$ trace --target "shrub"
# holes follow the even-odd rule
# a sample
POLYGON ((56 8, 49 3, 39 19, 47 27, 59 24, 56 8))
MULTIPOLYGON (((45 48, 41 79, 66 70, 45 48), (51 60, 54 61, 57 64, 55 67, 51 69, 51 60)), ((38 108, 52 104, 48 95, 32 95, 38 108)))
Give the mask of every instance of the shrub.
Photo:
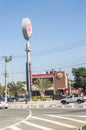
POLYGON ((32 99, 34 101, 43 100, 41 101, 46 101, 47 99, 50 100, 52 98, 49 96, 41 96, 43 97, 37 96, 33 96, 32 99))
POLYGON ((85 124, 82 128, 82 130, 86 130, 86 126, 85 124))

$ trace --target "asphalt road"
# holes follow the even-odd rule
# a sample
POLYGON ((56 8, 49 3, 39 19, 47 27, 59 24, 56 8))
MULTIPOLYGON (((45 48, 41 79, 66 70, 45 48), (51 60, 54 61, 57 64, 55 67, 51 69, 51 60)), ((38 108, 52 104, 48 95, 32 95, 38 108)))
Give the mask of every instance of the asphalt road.
POLYGON ((8 109, 1 109, 0 112, 0 130, 78 130, 78 128, 82 125, 86 124, 86 109, 68 109, 46 108, 31 109, 17 108, 10 108, 8 109))

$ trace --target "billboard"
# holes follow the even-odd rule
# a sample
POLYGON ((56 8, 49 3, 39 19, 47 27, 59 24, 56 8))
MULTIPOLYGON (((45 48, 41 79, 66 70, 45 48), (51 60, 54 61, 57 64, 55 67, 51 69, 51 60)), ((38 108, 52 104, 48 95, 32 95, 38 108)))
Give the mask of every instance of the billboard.
POLYGON ((23 18, 22 21, 22 30, 24 38, 28 41, 32 34, 32 29, 31 22, 29 18, 23 18))

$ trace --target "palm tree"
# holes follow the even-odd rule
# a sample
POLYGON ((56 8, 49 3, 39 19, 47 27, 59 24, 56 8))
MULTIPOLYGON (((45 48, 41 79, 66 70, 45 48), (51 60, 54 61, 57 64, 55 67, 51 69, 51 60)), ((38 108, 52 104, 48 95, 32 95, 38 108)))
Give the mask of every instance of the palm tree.
POLYGON ((26 92, 24 83, 23 83, 19 81, 16 83, 12 82, 7 85, 9 92, 9 94, 16 97, 16 100, 20 94, 24 94, 26 92))
POLYGON ((40 93, 40 96, 44 96, 45 95, 45 91, 52 86, 53 83, 51 83, 53 82, 47 79, 39 79, 41 78, 38 79, 34 81, 34 86, 35 84, 38 89, 40 93))

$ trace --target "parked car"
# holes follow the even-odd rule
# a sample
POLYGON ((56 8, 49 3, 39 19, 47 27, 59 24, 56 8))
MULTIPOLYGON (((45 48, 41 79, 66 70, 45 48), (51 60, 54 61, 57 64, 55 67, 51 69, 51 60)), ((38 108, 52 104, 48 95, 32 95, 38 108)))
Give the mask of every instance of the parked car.
POLYGON ((8 107, 8 103, 6 102, 5 101, 3 98, 0 98, 0 109, 3 108, 7 109, 8 107))
POLYGON ((84 102, 84 97, 83 97, 76 95, 68 95, 70 96, 66 96, 66 98, 62 99, 61 102, 62 104, 75 103, 73 102, 82 103, 84 102))
POLYGON ((8 97, 7 100, 9 102, 15 102, 16 100, 16 98, 14 97, 8 97))
POLYGON ((24 97, 19 97, 18 100, 19 101, 21 102, 26 101, 24 102, 28 101, 28 96, 22 96, 24 97))

